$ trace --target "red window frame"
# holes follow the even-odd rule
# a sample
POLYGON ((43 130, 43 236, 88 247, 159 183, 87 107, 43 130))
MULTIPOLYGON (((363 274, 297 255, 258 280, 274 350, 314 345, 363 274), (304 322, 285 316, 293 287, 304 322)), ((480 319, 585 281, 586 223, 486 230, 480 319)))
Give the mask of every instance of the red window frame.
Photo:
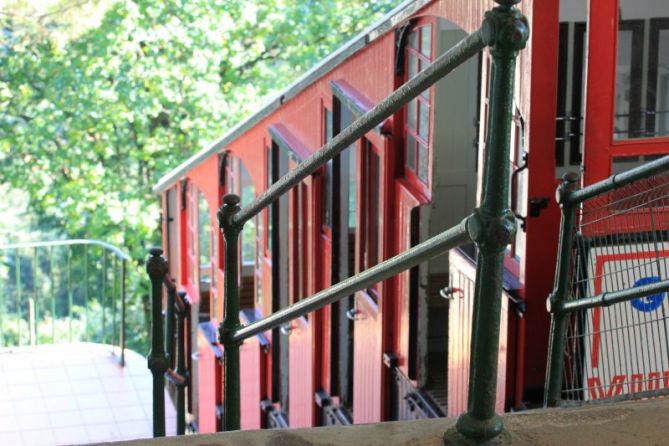
MULTIPOLYGON (((431 156, 432 118, 433 88, 429 88, 404 107, 403 139, 404 153, 403 171, 405 176, 410 183, 418 188, 423 193, 429 192, 431 177, 430 162, 431 156), (427 120, 421 124, 421 117, 427 113, 427 120), (421 153, 424 153, 424 164, 421 164, 421 153), (425 172, 420 169, 424 165, 425 172)), ((405 82, 431 63, 434 57, 435 25, 434 20, 422 19, 415 24, 409 31, 405 48, 405 82), (424 48, 423 33, 429 37, 429 48, 424 48), (411 66, 415 60, 416 66, 411 66)))
POLYGON ((619 0, 590 0, 588 23, 588 53, 586 115, 584 161, 586 168, 584 172, 584 184, 588 185, 606 178, 612 173, 613 158, 619 157, 666 154, 668 151, 669 137, 624 139, 614 140, 615 98, 619 17, 619 0))

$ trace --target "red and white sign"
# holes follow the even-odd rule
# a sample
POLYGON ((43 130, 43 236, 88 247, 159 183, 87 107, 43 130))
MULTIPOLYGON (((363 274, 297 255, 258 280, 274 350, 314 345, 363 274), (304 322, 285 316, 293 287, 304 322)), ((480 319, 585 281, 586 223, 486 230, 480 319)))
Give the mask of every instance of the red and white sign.
MULTIPOLYGON (((669 300, 667 292, 605 307, 597 307, 586 312, 583 329, 584 399, 591 400, 669 387, 669 300)), ((607 292, 623 290, 664 280, 669 276, 669 243, 644 243, 590 248, 587 265, 587 295, 592 296, 607 292)))

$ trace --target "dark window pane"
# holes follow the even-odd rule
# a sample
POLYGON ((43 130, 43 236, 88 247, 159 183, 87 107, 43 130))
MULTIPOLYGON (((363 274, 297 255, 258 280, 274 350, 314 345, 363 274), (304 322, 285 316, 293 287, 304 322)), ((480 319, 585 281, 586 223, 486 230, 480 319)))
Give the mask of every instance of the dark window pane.
POLYGON ((418 134, 424 141, 428 142, 429 130, 429 108, 427 104, 423 101, 419 101, 419 115, 418 130, 418 134))
POLYGON ((410 79, 414 77, 418 72, 418 67, 419 63, 418 58, 415 53, 409 51, 408 56, 409 54, 408 61, 408 78, 410 79))
POLYGON ((366 268, 369 268, 378 263, 378 231, 379 217, 380 179, 379 171, 380 165, 380 161, 378 155, 372 150, 370 145, 368 148, 370 166, 369 167, 369 194, 368 198, 369 202, 369 212, 367 222, 367 244, 368 248, 367 257, 366 268))
POLYGON ((323 214, 322 216, 324 225, 331 228, 332 226, 332 193, 333 186, 332 184, 333 178, 332 171, 333 167, 332 159, 326 163, 325 168, 325 173, 323 181, 323 214))
POLYGON ((407 124, 409 128, 416 130, 417 122, 417 100, 415 99, 410 101, 407 107, 407 124))
POLYGON ((406 159, 405 163, 407 168, 412 171, 415 171, 415 140, 411 134, 407 132, 406 145, 406 159))
POLYGON ((423 55, 429 58, 431 57, 431 25, 427 25, 421 28, 420 27, 421 39, 421 46, 420 50, 423 55))
POLYGON ((422 145, 423 144, 418 144, 418 153, 419 157, 418 164, 418 175, 420 179, 424 182, 428 182, 428 151, 427 147, 422 145))
POLYGON ((410 32, 408 39, 408 46, 411 48, 418 49, 418 34, 416 30, 410 32))

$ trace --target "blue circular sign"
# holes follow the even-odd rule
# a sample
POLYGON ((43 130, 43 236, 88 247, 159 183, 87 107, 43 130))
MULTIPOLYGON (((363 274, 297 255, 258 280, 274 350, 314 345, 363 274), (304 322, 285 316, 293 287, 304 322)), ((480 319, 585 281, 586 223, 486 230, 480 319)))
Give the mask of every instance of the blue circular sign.
MULTIPOLYGON (((661 305, 666 293, 660 293, 652 295, 634 299, 631 302, 632 307, 637 310, 643 312, 651 312, 657 310, 661 305)), ((656 276, 650 276, 639 279, 635 282, 634 287, 638 287, 660 282, 660 277, 656 276)))

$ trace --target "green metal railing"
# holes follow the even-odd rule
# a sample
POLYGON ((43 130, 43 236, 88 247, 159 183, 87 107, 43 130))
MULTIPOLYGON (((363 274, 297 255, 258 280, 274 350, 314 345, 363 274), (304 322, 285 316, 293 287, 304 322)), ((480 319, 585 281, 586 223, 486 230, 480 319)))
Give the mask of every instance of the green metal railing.
MULTIPOLYGON (((225 241, 225 279, 224 283, 225 317, 219 328, 220 341, 224 346, 225 379, 224 383, 224 430, 240 429, 240 371, 239 346, 245 339, 335 302, 369 286, 472 240, 477 243, 481 253, 477 269, 470 373, 468 411, 459 418, 456 428, 445 434, 445 442, 451 444, 482 442, 497 438, 504 431, 501 419, 494 411, 495 403, 502 286, 503 255, 516 230, 515 217, 509 209, 509 158, 515 64, 518 51, 524 47, 529 35, 529 26, 525 17, 513 6, 521 0, 494 0, 500 5, 486 13, 482 26, 435 60, 430 66, 407 82, 270 187, 245 208, 240 209, 240 198, 235 195, 225 195, 218 217, 225 241), (238 240, 244 224, 288 191, 439 80, 487 47, 492 55, 490 106, 481 207, 458 225, 402 253, 314 295, 248 326, 242 327, 239 317, 240 308, 238 282, 238 240)), ((160 280, 165 273, 164 260, 156 249, 147 266, 153 285, 154 319, 152 355, 149 359, 161 381, 167 366, 162 339, 162 323, 160 317, 160 280)), ((154 401, 154 413, 160 410, 160 402, 154 401)), ((162 386, 162 382, 154 381, 156 386, 162 386)), ((161 397, 154 388, 155 398, 161 397)))
POLYGON ((669 352, 661 344, 663 338, 669 342, 669 316, 661 303, 669 289, 664 248, 669 241, 669 218, 666 210, 669 205, 669 155, 584 188, 578 189, 579 175, 567 174, 557 192, 562 214, 555 285, 547 303, 552 319, 546 382, 545 406, 559 406, 563 401, 563 392, 573 401, 604 399, 608 400, 655 396, 662 393, 669 393, 669 389, 660 389, 661 364, 669 361, 669 352), (594 266, 597 255, 615 256, 626 261, 610 271, 598 271, 594 266), (594 361, 586 356, 594 354, 607 356, 595 374, 594 361), (642 311, 634 312, 619 304, 636 300, 642 311), (599 320, 609 319, 612 325, 604 327, 595 326, 595 311, 600 312, 599 320), (635 275, 653 275, 655 281, 634 283, 635 275), (602 384, 599 380, 604 377, 614 380, 602 384), (606 292, 596 292, 599 287, 606 287, 606 292), (595 342, 602 348, 591 348, 595 342))
POLYGON ((110 344, 120 353, 120 363, 124 365, 125 329, 126 265, 129 257, 117 247, 101 241, 82 239, 10 244, 0 247, 0 346, 32 346, 49 343, 83 341, 110 344))
POLYGON ((158 248, 152 248, 147 263, 147 271, 152 283, 152 339, 151 350, 148 356, 148 367, 151 371, 153 378, 153 437, 160 437, 165 436, 165 396, 164 391, 165 379, 174 386, 176 393, 176 435, 185 435, 185 390, 190 382, 190 373, 187 366, 186 355, 186 324, 190 317, 191 302, 184 291, 177 291, 176 283, 168 274, 167 262, 162 256, 163 251, 158 248), (166 291, 165 331, 163 339, 163 329, 162 308, 163 286, 166 291))

